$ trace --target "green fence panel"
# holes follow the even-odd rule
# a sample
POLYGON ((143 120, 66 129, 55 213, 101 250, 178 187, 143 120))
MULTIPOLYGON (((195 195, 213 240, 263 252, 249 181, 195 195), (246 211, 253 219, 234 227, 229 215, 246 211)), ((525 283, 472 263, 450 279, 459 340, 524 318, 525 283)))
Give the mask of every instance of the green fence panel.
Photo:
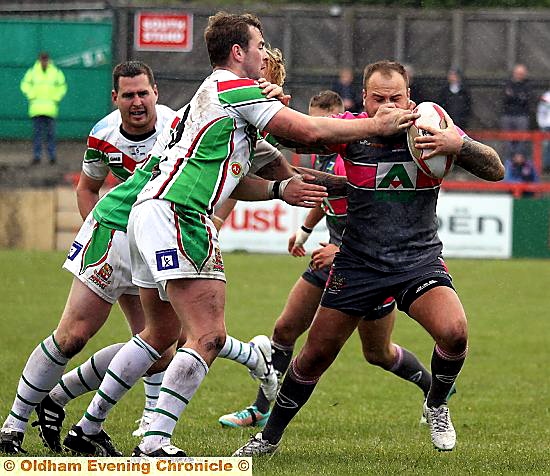
POLYGON ((542 199, 527 198, 523 199, 514 200, 513 217, 513 257, 533 257, 550 258, 550 199, 542 199))
POLYGON ((35 62, 39 51, 47 51, 54 62, 64 72, 69 90, 60 105, 60 111, 57 123, 57 135, 59 139, 85 138, 94 123, 111 110, 110 92, 111 88, 112 54, 112 23, 107 21, 94 22, 12 19, 0 21, 0 88, 4 92, 3 106, 0 110, 0 139, 29 139, 33 131, 28 115, 28 104, 20 89, 20 82, 26 71, 35 62))

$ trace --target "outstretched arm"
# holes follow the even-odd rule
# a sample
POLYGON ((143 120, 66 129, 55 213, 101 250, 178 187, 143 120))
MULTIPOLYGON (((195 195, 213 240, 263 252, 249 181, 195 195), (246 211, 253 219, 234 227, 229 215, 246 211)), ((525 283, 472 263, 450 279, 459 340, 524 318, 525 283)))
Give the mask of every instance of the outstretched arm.
POLYGON ((296 175, 283 181, 268 181, 249 174, 244 177, 231 194, 230 198, 247 201, 260 201, 274 199, 280 199, 291 205, 299 206, 307 208, 312 208, 320 204, 327 195, 324 187, 310 183, 307 176, 296 175))
POLYGON ((284 108, 275 114, 264 129, 275 136, 300 142, 308 146, 313 145, 346 143, 356 141, 366 137, 382 135, 392 135, 404 130, 411 125, 413 120, 420 116, 408 110, 398 108, 392 103, 381 106, 373 118, 361 118, 353 120, 346 120, 324 117, 311 117, 289 108, 284 108))
POLYGON ((315 179, 312 183, 326 187, 329 196, 347 196, 347 177, 336 175, 304 167, 293 167, 297 172, 304 175, 310 175, 315 177, 315 179))
POLYGON ((341 196, 346 195, 346 178, 308 168, 291 166, 283 155, 271 145, 262 140, 257 142, 256 153, 251 170, 251 172, 256 162, 264 162, 263 157, 275 158, 260 168, 253 171, 254 174, 268 180, 282 180, 301 174, 306 177, 308 182, 326 187, 328 194, 332 196, 341 196))

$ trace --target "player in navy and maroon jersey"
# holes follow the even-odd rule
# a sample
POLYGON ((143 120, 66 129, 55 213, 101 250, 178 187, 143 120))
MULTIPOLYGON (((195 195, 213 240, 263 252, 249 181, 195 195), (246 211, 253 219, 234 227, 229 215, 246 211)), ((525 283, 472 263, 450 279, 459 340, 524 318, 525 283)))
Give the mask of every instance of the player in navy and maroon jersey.
MULTIPOLYGON (((306 252, 303 246, 316 224, 325 216, 329 235, 329 241, 313 252, 309 267, 296 282, 289 295, 285 306, 274 327, 272 339, 273 366, 278 374, 282 376, 288 369, 296 340, 305 332, 311 324, 328 278, 331 264, 340 245, 346 224, 347 200, 345 196, 328 196, 321 206, 310 210, 303 224, 290 238, 288 252, 295 256, 305 256, 306 252)), ((391 337, 395 319, 395 300, 389 295, 388 299, 371 312, 368 319, 361 320, 358 326, 364 355, 368 362, 381 367, 408 381, 415 383, 422 390, 425 399, 431 384, 431 374, 410 351, 392 342, 391 337)), ((225 427, 264 426, 269 416, 270 402, 259 388, 255 402, 242 410, 221 416, 218 421, 225 427)), ((344 111, 342 100, 338 94, 332 91, 323 91, 310 99, 309 114, 318 117, 338 114, 344 111)), ((326 155, 312 155, 312 164, 314 169, 340 176, 346 176, 343 159, 337 152, 326 155)))
MULTIPOLYGON (((453 287, 451 278, 441 257, 442 245, 437 235, 436 207, 440 181, 425 176, 415 165, 407 150, 405 133, 391 137, 371 137, 332 149, 342 154, 345 161, 348 180, 348 219, 340 250, 335 258, 324 294, 304 346, 291 364, 277 397, 275 405, 263 431, 252 437, 248 443, 235 452, 234 456, 248 456, 272 453, 277 450, 285 428, 309 398, 321 376, 330 365, 361 319, 390 296, 395 296, 399 309, 407 313, 427 330, 435 341, 431 364, 433 379, 423 410, 429 424, 433 445, 440 450, 452 450, 456 442, 456 435, 449 414, 446 398, 462 367, 467 353, 467 321, 462 305, 453 287)), ((492 148, 461 135, 447 115, 448 128, 441 129, 425 127, 431 135, 416 138, 418 148, 434 149, 430 156, 438 154, 457 154, 456 163, 481 178, 494 181, 503 179, 504 169, 498 155, 492 148)), ((409 109, 411 105, 406 72, 400 63, 382 61, 366 66, 364 76, 364 104, 366 113, 372 117, 381 105, 394 104, 397 108, 409 109)))

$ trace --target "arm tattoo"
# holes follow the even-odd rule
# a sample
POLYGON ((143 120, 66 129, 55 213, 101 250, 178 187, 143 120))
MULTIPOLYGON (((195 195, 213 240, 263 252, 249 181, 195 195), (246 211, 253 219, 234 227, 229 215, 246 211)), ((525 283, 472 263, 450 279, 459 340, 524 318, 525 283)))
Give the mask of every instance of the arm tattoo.
POLYGON ((462 147, 457 157, 456 163, 467 171, 478 177, 488 181, 499 181, 503 179, 504 175, 504 167, 497 152, 491 147, 465 136, 462 147))
POLYGON ((315 176, 314 184, 325 186, 330 197, 331 196, 347 196, 347 179, 343 176, 339 176, 320 171, 313 169, 301 167, 293 167, 299 174, 307 174, 315 176))
POLYGON ((273 136, 276 141, 284 148, 293 150, 299 154, 328 154, 332 152, 328 149, 325 145, 307 145, 288 139, 283 138, 278 136, 273 136))
POLYGON ((276 180, 278 177, 276 173, 280 165, 280 158, 279 158, 272 161, 265 165, 260 169, 255 174, 267 180, 276 180))

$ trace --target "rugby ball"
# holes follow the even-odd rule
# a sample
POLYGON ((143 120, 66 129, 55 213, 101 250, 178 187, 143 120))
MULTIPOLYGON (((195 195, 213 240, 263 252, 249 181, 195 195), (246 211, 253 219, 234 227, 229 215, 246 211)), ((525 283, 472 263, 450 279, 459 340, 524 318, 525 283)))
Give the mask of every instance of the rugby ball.
POLYGON ((421 135, 430 135, 427 131, 419 128, 424 125, 442 129, 447 127, 443 108, 435 103, 431 102, 422 102, 412 111, 421 115, 416 119, 407 131, 407 143, 409 151, 416 165, 427 175, 432 178, 441 179, 447 175, 451 169, 455 158, 455 155, 437 155, 427 159, 423 158, 433 149, 417 149, 414 143, 414 139, 421 135))

